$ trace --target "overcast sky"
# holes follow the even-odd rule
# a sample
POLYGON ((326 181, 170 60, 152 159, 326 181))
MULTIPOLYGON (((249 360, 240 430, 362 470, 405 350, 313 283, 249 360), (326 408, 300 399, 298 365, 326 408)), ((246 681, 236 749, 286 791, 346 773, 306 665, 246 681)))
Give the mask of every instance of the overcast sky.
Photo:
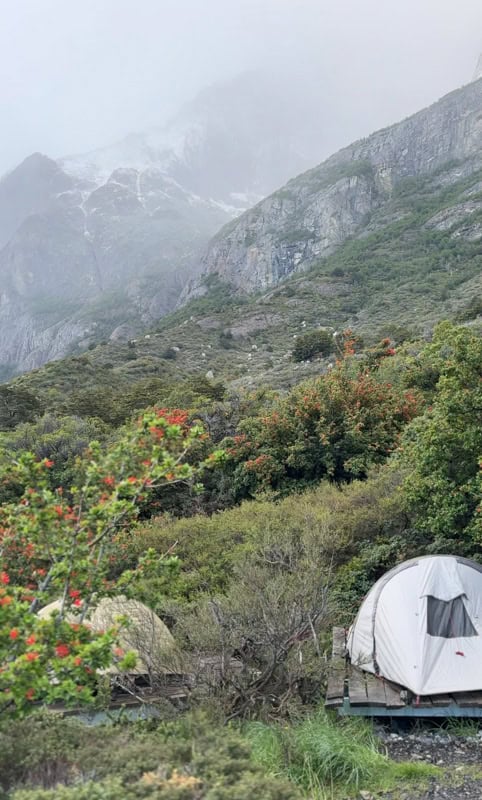
POLYGON ((54 157, 87 150, 115 141, 129 132, 159 124, 202 87, 229 78, 248 68, 287 69, 296 81, 310 79, 320 91, 314 102, 322 102, 336 147, 409 114, 470 80, 482 45, 482 0, 0 0, 0 88, 2 113, 0 135, 0 174, 36 150, 54 157))

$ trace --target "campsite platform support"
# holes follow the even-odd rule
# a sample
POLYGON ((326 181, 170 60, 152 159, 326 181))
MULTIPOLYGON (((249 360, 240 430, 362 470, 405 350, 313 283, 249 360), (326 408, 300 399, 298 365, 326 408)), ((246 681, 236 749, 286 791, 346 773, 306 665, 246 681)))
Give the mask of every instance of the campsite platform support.
POLYGON ((333 630, 333 646, 328 678, 325 707, 329 709, 336 709, 340 716, 352 716, 400 718, 447 718, 451 717, 482 718, 482 691, 461 692, 449 694, 441 694, 416 698, 405 688, 357 668, 350 664, 346 652, 346 630, 336 626, 333 630))

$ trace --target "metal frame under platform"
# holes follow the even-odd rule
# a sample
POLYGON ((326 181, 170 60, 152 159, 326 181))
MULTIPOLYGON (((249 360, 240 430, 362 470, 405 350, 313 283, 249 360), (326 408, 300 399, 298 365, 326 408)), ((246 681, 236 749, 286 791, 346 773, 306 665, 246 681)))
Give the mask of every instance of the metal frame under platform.
POLYGON ((346 654, 346 632, 344 628, 333 628, 333 647, 328 678, 325 707, 329 709, 335 709, 340 716, 390 717, 415 718, 455 717, 482 718, 482 691, 451 693, 415 698, 412 693, 403 687, 370 673, 364 672, 350 664, 346 654))

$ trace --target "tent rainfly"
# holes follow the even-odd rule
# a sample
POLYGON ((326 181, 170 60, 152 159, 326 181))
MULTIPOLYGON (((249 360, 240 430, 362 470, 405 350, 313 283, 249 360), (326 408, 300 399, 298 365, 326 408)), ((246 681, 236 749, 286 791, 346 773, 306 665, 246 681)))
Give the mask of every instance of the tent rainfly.
POLYGON ((441 555, 423 557, 402 563, 380 578, 367 595, 348 634, 347 647, 353 665, 406 687, 418 696, 482 690, 482 565, 461 557, 441 555))
MULTIPOLYGON (((174 639, 168 628, 154 612, 139 601, 121 596, 104 598, 89 612, 85 623, 100 632, 114 626, 119 617, 125 617, 129 623, 120 631, 119 643, 124 651, 134 650, 137 655, 136 667, 129 669, 129 675, 157 675, 178 672, 179 668, 174 639)), ((60 600, 55 600, 40 610, 37 615, 44 619, 60 610, 60 600)), ((69 622, 78 622, 78 616, 71 611, 66 615, 69 622)), ((106 670, 107 673, 115 674, 119 671, 114 664, 106 670)))

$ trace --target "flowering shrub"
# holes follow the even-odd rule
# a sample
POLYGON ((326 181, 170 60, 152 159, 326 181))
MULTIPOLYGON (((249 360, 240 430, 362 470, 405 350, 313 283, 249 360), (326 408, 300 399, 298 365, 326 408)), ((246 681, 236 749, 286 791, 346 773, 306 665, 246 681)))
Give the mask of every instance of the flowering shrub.
POLYGON ((280 490, 284 492, 301 488, 325 478, 340 482, 365 477, 370 466, 384 461, 396 447, 401 429, 418 413, 418 396, 412 391, 402 391, 378 378, 376 365, 380 359, 394 355, 387 339, 373 356, 356 369, 350 352, 330 373, 310 382, 300 384, 268 414, 246 421, 237 435, 226 442, 229 465, 239 497, 249 496, 262 489, 280 490))
MULTIPOLYGON (((199 426, 188 427, 186 412, 161 410, 148 412, 133 427, 127 427, 113 446, 105 450, 96 442, 91 443, 84 460, 78 464, 79 481, 67 491, 50 489, 48 476, 54 462, 50 459, 37 460, 31 453, 24 454, 12 465, 3 465, 0 481, 9 471, 24 488, 19 503, 4 503, 0 508, 0 713, 26 714, 35 702, 68 701, 86 701, 91 697, 97 669, 108 666, 112 659, 116 629, 95 635, 84 623, 93 604, 99 597, 114 592, 127 592, 138 571, 173 565, 174 558, 145 554, 137 568, 123 574, 114 586, 108 579, 109 564, 116 550, 116 537, 119 531, 129 526, 137 516, 139 505, 154 488, 182 481, 192 481, 206 463, 193 465, 186 463, 185 458, 190 447, 203 433, 199 426), (60 599, 58 615, 47 620, 40 620, 35 613, 53 598, 60 599)), ((119 660, 126 669, 132 662, 132 653, 119 660)), ((213 463, 218 455, 214 452, 208 460, 213 463)))

